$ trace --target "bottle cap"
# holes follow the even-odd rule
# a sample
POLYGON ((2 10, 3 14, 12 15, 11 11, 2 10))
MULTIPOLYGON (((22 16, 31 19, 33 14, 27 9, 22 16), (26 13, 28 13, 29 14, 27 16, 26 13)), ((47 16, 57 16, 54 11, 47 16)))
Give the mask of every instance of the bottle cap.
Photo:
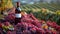
POLYGON ((20 6, 20 2, 16 2, 18 8, 20 6))

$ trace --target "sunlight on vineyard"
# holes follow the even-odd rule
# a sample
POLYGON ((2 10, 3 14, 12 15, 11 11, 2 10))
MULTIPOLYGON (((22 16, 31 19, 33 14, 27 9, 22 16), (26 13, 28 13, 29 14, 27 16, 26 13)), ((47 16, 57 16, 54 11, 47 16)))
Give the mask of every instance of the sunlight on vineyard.
POLYGON ((1 0, 0 7, 0 11, 3 10, 10 9, 8 8, 13 8, 13 5, 11 0, 1 0))

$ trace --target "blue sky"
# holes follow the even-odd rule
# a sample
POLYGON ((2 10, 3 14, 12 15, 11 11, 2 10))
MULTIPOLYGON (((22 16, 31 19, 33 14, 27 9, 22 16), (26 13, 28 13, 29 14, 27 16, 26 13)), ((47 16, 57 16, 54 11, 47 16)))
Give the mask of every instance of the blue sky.
MULTIPOLYGON (((27 3, 32 2, 36 2, 41 0, 13 0, 14 2, 18 2, 17 1, 25 3, 26 2, 27 3)), ((56 2, 58 0, 44 0, 42 1, 50 3, 52 1, 56 2)))

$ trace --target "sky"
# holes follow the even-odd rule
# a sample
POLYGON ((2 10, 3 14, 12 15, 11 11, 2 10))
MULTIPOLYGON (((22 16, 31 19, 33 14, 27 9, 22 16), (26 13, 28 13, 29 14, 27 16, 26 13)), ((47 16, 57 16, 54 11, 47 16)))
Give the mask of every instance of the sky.
MULTIPOLYGON (((15 2, 20 1, 18 2, 26 3, 30 3, 31 1, 31 3, 35 2, 39 2, 41 0, 12 0, 15 2)), ((43 2, 47 2, 50 3, 52 1, 56 3, 57 0, 43 0, 43 2)), ((58 1, 59 1, 60 0, 58 0, 58 1)))

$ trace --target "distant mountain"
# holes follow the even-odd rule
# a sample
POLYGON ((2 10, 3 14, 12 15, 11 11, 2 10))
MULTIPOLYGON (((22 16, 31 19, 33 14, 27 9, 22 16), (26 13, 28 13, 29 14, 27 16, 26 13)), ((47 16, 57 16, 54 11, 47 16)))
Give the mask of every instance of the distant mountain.
POLYGON ((36 2, 34 3, 39 2, 45 2, 52 3, 50 2, 56 3, 60 2, 60 0, 11 0, 14 2, 18 2, 16 1, 23 3, 29 3, 27 4, 31 3, 36 2))

